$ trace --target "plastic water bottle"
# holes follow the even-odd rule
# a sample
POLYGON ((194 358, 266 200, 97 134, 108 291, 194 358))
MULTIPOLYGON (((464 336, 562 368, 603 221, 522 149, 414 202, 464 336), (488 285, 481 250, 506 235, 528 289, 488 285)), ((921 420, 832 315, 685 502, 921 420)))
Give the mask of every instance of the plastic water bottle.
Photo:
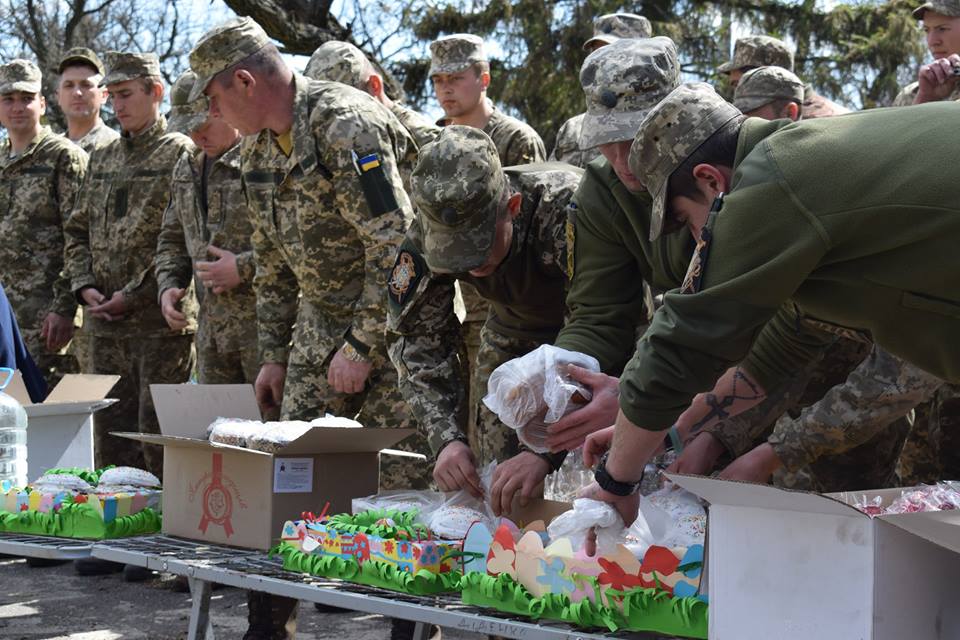
POLYGON ((27 414, 22 405, 15 399, 7 394, 2 392, 13 378, 13 369, 0 367, 0 375, 6 374, 6 378, 0 385, 0 486, 5 490, 14 487, 24 487, 27 483, 27 414))

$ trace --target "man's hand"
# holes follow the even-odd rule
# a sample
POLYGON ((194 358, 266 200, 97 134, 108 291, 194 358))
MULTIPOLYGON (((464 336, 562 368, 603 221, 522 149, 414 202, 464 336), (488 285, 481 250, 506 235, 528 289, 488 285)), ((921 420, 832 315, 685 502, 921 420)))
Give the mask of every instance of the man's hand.
POLYGON ((461 441, 455 440, 444 446, 439 455, 433 471, 433 475, 439 489, 444 492, 452 492, 462 489, 467 490, 470 494, 479 499, 483 499, 483 488, 476 467, 476 460, 468 445, 461 441))
POLYGON ((668 467, 667 472, 695 475, 707 475, 713 471, 717 460, 726 452, 726 448, 712 433, 702 432, 697 435, 686 445, 678 458, 668 467))
POLYGON ((918 104, 943 100, 947 98, 957 86, 957 77, 953 73, 954 68, 960 67, 960 56, 953 54, 948 57, 936 60, 929 64, 922 66, 918 75, 918 92, 913 104, 918 104))
POLYGON ((547 444, 551 452, 567 451, 575 449, 583 444, 586 437, 592 433, 612 425, 616 418, 619 407, 619 379, 602 373, 596 373, 574 365, 568 365, 568 374, 573 380, 581 383, 592 391, 592 398, 585 406, 566 415, 548 428, 547 444))
POLYGON ((279 363, 264 363, 261 367, 255 382, 255 393, 257 401, 262 413, 266 414, 270 411, 280 407, 285 383, 286 371, 286 366, 279 363))
POLYGON ((330 385, 339 393, 353 394, 362 392, 372 367, 372 362, 365 360, 357 362, 345 357, 341 348, 335 354, 329 366, 327 379, 330 385))
POLYGON ((97 289, 94 287, 86 287, 80 291, 80 295, 84 303, 87 307, 95 307, 106 301, 106 297, 97 289))
POLYGON ((583 451, 583 457, 584 463, 588 468, 592 468, 599 462, 600 458, 610 447, 612 443, 615 431, 615 427, 611 426, 592 433, 585 441, 583 451))
POLYGON ((510 513, 515 495, 519 492, 519 502, 521 506, 526 506, 530 498, 534 497, 534 492, 550 471, 550 465, 544 458, 530 451, 524 451, 496 466, 490 492, 490 504, 494 514, 498 516, 510 513))
POLYGON ((195 268, 204 286, 212 290, 214 294, 220 294, 241 285, 241 279, 237 267, 235 253, 210 245, 207 250, 210 255, 217 259, 213 261, 200 261, 195 264, 195 268))
POLYGON ((735 480, 764 484, 768 483, 774 472, 781 467, 782 463, 769 443, 763 443, 738 458, 723 470, 719 475, 720 479, 735 480))
POLYGON ((161 312, 169 327, 173 330, 183 330, 188 324, 186 315, 180 311, 178 307, 180 302, 186 294, 186 290, 182 288, 167 288, 161 295, 161 312))
POLYGON ((117 291, 112 294, 110 299, 88 308, 88 312, 93 316, 109 321, 117 321, 122 320, 127 310, 126 300, 122 291, 117 291))
POLYGON ((47 352, 56 353, 68 343, 72 339, 74 332, 73 318, 68 318, 60 315, 54 312, 49 312, 45 317, 42 324, 41 333, 41 338, 45 340, 47 352))
POLYGON ((588 498, 608 503, 612 505, 620 515, 625 525, 629 527, 636 521, 639 511, 639 506, 640 496, 638 491, 628 496, 617 496, 604 490, 595 482, 581 490, 578 497, 583 498, 588 498))

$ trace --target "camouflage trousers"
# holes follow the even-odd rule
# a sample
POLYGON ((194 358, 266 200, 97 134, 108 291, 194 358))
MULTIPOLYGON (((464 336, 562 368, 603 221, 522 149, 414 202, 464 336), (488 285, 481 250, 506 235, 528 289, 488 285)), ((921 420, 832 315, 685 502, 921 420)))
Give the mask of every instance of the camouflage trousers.
POLYGON ((259 371, 259 356, 256 344, 252 344, 250 347, 235 351, 221 352, 214 347, 196 348, 197 360, 197 379, 200 384, 231 384, 254 383, 259 371))
POLYGON ((76 358, 68 352, 50 353, 46 348, 45 342, 40 335, 40 329, 32 329, 28 330, 20 329, 26 348, 44 377, 48 387, 48 392, 56 386, 65 374, 76 373, 80 371, 76 358))
POLYGON ((516 455, 520 450, 520 445, 515 431, 502 423, 498 417, 483 404, 482 399, 486 394, 488 380, 493 371, 503 363, 526 354, 540 346, 544 341, 506 337, 484 326, 480 333, 481 342, 475 363, 475 393, 477 400, 471 407, 477 426, 477 446, 474 450, 479 464, 483 466, 494 460, 503 461, 516 455))
POLYGON ((130 466, 146 469, 162 478, 162 448, 108 435, 115 431, 138 431, 142 433, 159 433, 159 426, 149 388, 151 384, 177 384, 188 382, 193 366, 192 334, 162 337, 113 337, 91 336, 91 369, 88 373, 120 375, 120 379, 110 394, 120 400, 115 404, 98 412, 94 420, 94 443, 95 465, 99 468, 107 465, 130 466))
MULTIPOLYGON (((476 364, 481 342, 480 334, 488 313, 489 306, 472 285, 458 281, 457 288, 459 292, 458 297, 455 301, 455 307, 462 305, 462 309, 458 308, 458 316, 463 317, 461 322, 463 339, 467 350, 466 359, 469 381, 468 407, 474 407, 481 401, 485 391, 485 382, 482 394, 477 395, 479 389, 476 378, 476 364)), ((475 411, 471 410, 468 414, 467 435, 469 444, 473 450, 477 450, 479 446, 478 431, 475 411)))
POLYGON ((381 454, 380 489, 428 489, 431 484, 430 449, 399 389, 396 369, 389 360, 378 354, 373 355, 373 367, 363 392, 356 394, 337 393, 326 379, 333 352, 321 363, 311 363, 300 361, 295 350, 288 364, 281 410, 281 420, 311 420, 329 414, 355 419, 365 427, 378 428, 413 428, 417 432, 391 448, 425 456, 426 460, 405 456, 381 454))
POLYGON ((899 461, 900 480, 903 486, 934 483, 940 480, 960 480, 960 385, 943 385, 931 400, 917 407, 914 428, 910 433, 899 461))

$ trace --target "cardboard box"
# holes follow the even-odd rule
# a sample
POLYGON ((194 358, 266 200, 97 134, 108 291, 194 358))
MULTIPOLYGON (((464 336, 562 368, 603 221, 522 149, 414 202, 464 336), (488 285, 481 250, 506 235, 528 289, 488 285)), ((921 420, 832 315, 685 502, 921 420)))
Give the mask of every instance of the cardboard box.
POLYGON ((41 404, 32 404, 20 373, 18 370, 5 391, 23 405, 28 417, 27 441, 28 457, 27 480, 34 481, 50 468, 78 467, 92 470, 94 463, 93 438, 93 413, 118 401, 105 398, 121 376, 115 375, 66 374, 41 404))
POLYGON ((886 505, 903 492, 899 489, 828 495, 784 490, 767 486, 688 476, 670 476, 673 481, 710 502, 706 570, 710 601, 709 638, 713 640, 940 640, 960 638, 960 517, 959 511, 887 515, 871 518, 851 505, 856 496, 880 496, 886 505))
POLYGON ((352 499, 376 493, 379 485, 379 451, 393 445, 414 432, 410 429, 313 428, 275 454, 208 442, 206 428, 218 417, 260 420, 260 414, 251 385, 150 385, 162 435, 119 433, 115 435, 164 446, 163 530, 165 534, 235 546, 267 550, 279 540, 284 523, 306 511, 320 512, 329 500, 329 513, 349 512, 352 499))

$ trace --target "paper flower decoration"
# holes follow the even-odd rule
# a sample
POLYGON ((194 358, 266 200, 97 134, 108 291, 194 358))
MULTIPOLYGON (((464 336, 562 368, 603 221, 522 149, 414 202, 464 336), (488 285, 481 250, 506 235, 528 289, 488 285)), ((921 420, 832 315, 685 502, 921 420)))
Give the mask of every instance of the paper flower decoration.
POLYGON ((574 582, 564 575, 565 565, 562 559, 558 558, 553 558, 549 563, 545 560, 540 559, 540 565, 542 573, 535 579, 539 584, 544 585, 554 594, 568 594, 574 590, 575 586, 574 582))

